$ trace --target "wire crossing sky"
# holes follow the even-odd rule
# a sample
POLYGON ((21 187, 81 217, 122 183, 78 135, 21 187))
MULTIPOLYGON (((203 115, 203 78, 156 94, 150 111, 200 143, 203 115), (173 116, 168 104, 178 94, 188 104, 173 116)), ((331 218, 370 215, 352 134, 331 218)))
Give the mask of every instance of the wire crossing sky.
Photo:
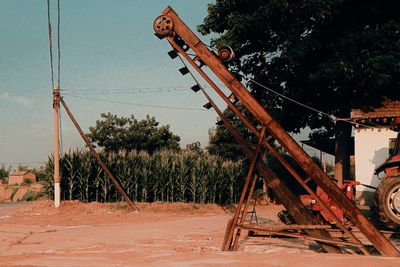
MULTIPOLYGON (((216 122, 216 115, 213 111, 201 110, 206 101, 202 96, 191 91, 192 80, 178 72, 181 64, 170 59, 167 54, 170 49, 167 44, 155 37, 152 25, 154 20, 167 5, 171 5, 193 30, 201 23, 207 13, 207 4, 212 1, 169 1, 121 0, 117 1, 105 0, 60 0, 60 49, 61 93, 66 88, 64 98, 84 130, 95 124, 101 113, 110 112, 120 116, 134 116, 140 119, 148 114, 155 117, 162 124, 170 124, 172 131, 182 137, 181 146, 197 141, 206 146, 208 139, 208 131, 216 122), (116 88, 124 89, 126 93, 115 93, 116 88), (141 93, 130 90, 140 88, 141 93)), ((33 162, 45 162, 52 151, 52 90, 49 53, 47 0, 1 0, 0 5, 0 30, 2 37, 0 44, 0 163, 33 162)), ((83 148, 83 143, 64 113, 62 112, 63 150, 83 148)), ((58 20, 57 0, 50 0, 50 17, 52 25, 54 74, 54 82, 57 83, 57 48, 58 20)), ((208 44, 210 37, 200 37, 208 44)))

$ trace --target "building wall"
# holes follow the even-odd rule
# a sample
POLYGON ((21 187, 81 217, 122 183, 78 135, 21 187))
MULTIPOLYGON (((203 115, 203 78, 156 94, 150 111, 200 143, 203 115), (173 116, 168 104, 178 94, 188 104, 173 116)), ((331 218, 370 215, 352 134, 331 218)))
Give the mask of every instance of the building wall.
POLYGON ((36 182, 36 175, 32 173, 28 172, 24 174, 14 174, 16 175, 10 174, 9 177, 8 184, 11 185, 17 184, 19 185, 23 183, 25 179, 28 179, 32 181, 32 182, 36 182))
POLYGON ((24 178, 23 175, 10 175, 9 177, 8 184, 13 185, 18 184, 16 185, 22 184, 24 178))
MULTIPOLYGON (((383 163, 389 156, 389 138, 396 138, 397 133, 388 129, 367 128, 355 129, 354 135, 355 139, 355 174, 356 180, 364 184, 376 187, 379 185, 380 181, 374 173, 375 169, 383 163)), ((361 204, 371 204, 371 196, 373 196, 374 190, 361 186, 357 186, 357 195, 361 201, 361 204)))

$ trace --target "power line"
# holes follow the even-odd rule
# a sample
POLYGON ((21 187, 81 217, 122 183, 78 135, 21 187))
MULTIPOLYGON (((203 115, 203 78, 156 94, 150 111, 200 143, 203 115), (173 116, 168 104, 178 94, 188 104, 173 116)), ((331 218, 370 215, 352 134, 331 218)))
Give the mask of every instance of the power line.
POLYGON ((144 89, 146 88, 125 89, 120 89, 98 90, 85 90, 87 91, 81 90, 73 90, 63 91, 65 96, 66 95, 72 95, 76 96, 81 95, 110 95, 131 94, 142 94, 155 93, 176 92, 180 92, 188 90, 189 87, 185 88, 181 88, 183 89, 178 88, 168 89, 164 88, 144 89))
POLYGON ((132 103, 117 101, 103 99, 88 97, 81 96, 69 95, 71 97, 75 97, 83 99, 94 100, 92 101, 106 102, 111 103, 128 105, 135 106, 147 107, 165 109, 174 110, 178 110, 197 111, 207 111, 203 109, 192 108, 186 107, 176 107, 166 106, 152 105, 136 103, 132 103))
POLYGON ((275 94, 282 98, 292 102, 303 107, 315 112, 321 115, 326 116, 330 119, 335 122, 340 121, 347 122, 347 123, 360 125, 367 128, 375 128, 373 127, 365 124, 357 123, 354 122, 349 119, 336 117, 335 115, 329 114, 302 103, 298 101, 279 93, 272 89, 250 78, 249 81, 250 81, 259 86, 274 94, 275 94))
MULTIPOLYGON (((164 90, 171 89, 179 89, 190 88, 191 85, 181 85, 177 86, 168 86, 150 87, 141 87, 123 88, 109 88, 105 89, 105 88, 99 90, 106 91, 112 91, 131 90, 138 90, 157 89, 166 89, 164 90)), ((62 91, 69 92, 76 92, 89 91, 89 92, 96 91, 100 91, 97 89, 69 89, 61 88, 62 91)))
POLYGON ((41 164, 46 163, 48 162, 40 161, 29 161, 27 162, 0 162, 1 165, 8 165, 23 164, 41 164))
POLYGON ((60 0, 58 0, 57 11, 58 11, 57 28, 57 41, 58 59, 58 86, 60 86, 60 0))
POLYGON ((326 113, 322 111, 316 109, 300 102, 286 96, 273 90, 266 86, 252 79, 249 79, 250 81, 263 88, 270 92, 271 92, 281 97, 282 98, 292 102, 303 107, 313 111, 320 114, 328 117, 334 121, 338 120, 337 119, 337 117, 331 114, 326 113))
MULTIPOLYGON (((99 89, 101 90, 95 89, 66 89, 62 88, 61 90, 63 94, 86 95, 98 95, 102 94, 106 95, 111 94, 143 94, 147 93, 170 92, 176 92, 185 91, 191 88, 192 85, 181 85, 183 86, 157 87, 147 87, 125 88, 119 88, 99 89)), ((203 86, 206 87, 212 87, 210 86, 203 86)), ((224 86, 223 84, 219 86, 224 86)))
MULTIPOLYGON (((47 0, 47 13, 48 25, 49 47, 50 58, 51 78, 52 88, 54 88, 54 76, 53 53, 52 29, 51 22, 51 11, 50 0, 47 0)), ((58 87, 60 84, 60 71, 61 67, 60 66, 60 49, 60 0, 58 0, 57 3, 57 79, 58 87)))
POLYGON ((50 0, 47 0, 47 9, 48 27, 49 45, 50 60, 51 76, 52 88, 54 88, 54 78, 53 61, 52 43, 52 31, 50 13, 50 0))
POLYGON ((362 126, 366 128, 372 128, 370 129, 376 128, 381 126, 379 125, 369 121, 364 121, 366 122, 364 123, 355 122, 348 118, 337 118, 337 121, 343 121, 357 126, 358 125, 362 126), (364 124, 367 123, 372 124, 370 125, 364 124))
MULTIPOLYGON (((138 94, 155 93, 162 92, 160 93, 169 92, 184 92, 186 91, 191 92, 190 88, 193 85, 177 85, 179 86, 159 87, 147 87, 125 88, 114 88, 104 89, 106 88, 100 90, 96 89, 67 89, 61 88, 60 91, 64 94, 69 95, 73 94, 74 95, 85 95, 90 94, 94 95, 96 94, 100 95, 102 94, 106 95, 111 94, 138 94)), ((36 96, 40 93, 44 93, 44 92, 48 93, 48 89, 30 88, 32 90, 29 90, 36 93, 31 96, 36 96)), ((212 87, 211 86, 205 85, 204 88, 212 87)), ((225 85, 221 84, 220 87, 226 87, 225 85)))

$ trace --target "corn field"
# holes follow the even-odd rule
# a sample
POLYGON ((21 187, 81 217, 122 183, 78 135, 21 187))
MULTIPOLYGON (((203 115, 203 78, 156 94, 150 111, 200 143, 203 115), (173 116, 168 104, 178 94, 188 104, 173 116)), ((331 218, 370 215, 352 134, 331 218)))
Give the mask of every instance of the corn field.
MULTIPOLYGON (((239 199, 244 178, 244 167, 241 162, 225 161, 218 157, 207 154, 201 154, 191 151, 165 151, 156 152, 150 155, 146 152, 137 152, 101 153, 101 157, 129 197, 134 201, 147 202, 161 201, 170 202, 217 203, 235 203, 239 199)), ((62 200, 79 200, 85 202, 114 202, 123 200, 117 190, 89 151, 83 150, 71 150, 60 158, 61 196, 62 200)), ((45 191, 51 198, 53 195, 53 161, 50 157, 45 169, 45 191)))

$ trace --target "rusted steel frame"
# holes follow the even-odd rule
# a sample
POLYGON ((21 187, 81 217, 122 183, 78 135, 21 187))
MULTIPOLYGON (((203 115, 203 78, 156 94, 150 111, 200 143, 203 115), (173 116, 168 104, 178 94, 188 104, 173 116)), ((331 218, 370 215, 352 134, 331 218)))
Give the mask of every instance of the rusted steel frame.
MULTIPOLYGON (((185 51, 178 45, 174 41, 172 37, 167 37, 167 39, 173 48, 177 50, 195 69, 211 86, 224 101, 228 106, 246 125, 259 139, 260 133, 257 129, 239 110, 229 99, 215 83, 210 79, 208 75, 199 68, 185 51)), ((278 159, 281 163, 296 179, 304 188, 307 192, 313 196, 316 200, 336 221, 339 225, 342 230, 348 232, 347 228, 341 223, 339 218, 329 208, 306 184, 301 177, 287 161, 269 144, 267 140, 264 141, 264 146, 272 153, 274 157, 278 159)), ((197 81, 194 76, 192 76, 198 85, 200 84, 197 81)))
MULTIPOLYGON (((379 231, 365 216, 359 209, 323 171, 318 166, 307 154, 307 158, 303 157, 305 153, 298 144, 294 141, 290 135, 283 136, 283 133, 286 133, 276 121, 274 121, 267 126, 272 130, 270 132, 285 148, 314 181, 335 203, 344 213, 346 218, 350 220, 354 226, 358 227, 363 234, 377 249, 383 256, 392 256, 399 257, 400 253, 389 240, 384 237, 379 231), (294 144, 287 146, 283 144, 294 144), (305 161, 300 161, 302 157, 305 161), (314 171, 316 175, 312 175, 314 171), (301 152, 296 151, 301 149, 301 152)), ((354 235, 350 233, 353 239, 358 240, 354 235)), ((332 217, 336 220, 336 216, 332 217)))
MULTIPOLYGON (((255 185, 258 178, 257 174, 255 174, 253 178, 252 182, 248 196, 244 209, 243 214, 247 214, 247 212, 252 196, 252 195, 254 191, 255 185)), ((243 224, 245 216, 244 218, 244 216, 240 218, 239 224, 243 224)), ((264 150, 260 158, 261 159, 263 159, 265 155, 265 150, 264 150)))
POLYGON ((171 18, 174 22, 174 26, 173 30, 200 58, 229 89, 253 115, 263 125, 267 127, 269 133, 273 135, 304 170, 316 183, 336 204, 344 213, 349 220, 362 231, 365 236, 370 240, 381 254, 385 256, 394 256, 399 257, 400 253, 390 241, 383 236, 377 229, 363 214, 353 202, 348 199, 338 186, 332 181, 311 158, 296 142, 272 117, 247 90, 227 69, 216 57, 184 23, 172 9, 171 7, 167 7, 162 13, 171 18))
MULTIPOLYGON (((234 223, 232 228, 234 233, 234 230, 238 224, 242 224, 247 214, 247 211, 248 207, 257 177, 256 173, 253 177, 253 172, 256 164, 258 160, 263 160, 265 150, 261 151, 259 150, 262 150, 262 146, 265 134, 265 127, 263 127, 259 138, 255 153, 255 156, 251 164, 248 174, 248 181, 250 182, 252 175, 253 179, 250 188, 249 192, 247 193, 247 197, 245 205, 243 211, 242 211, 240 219, 236 218, 238 219, 233 221, 234 223)), ((241 228, 237 229, 235 238, 233 240, 233 245, 231 246, 231 250, 235 251, 240 237, 241 232, 241 228)), ((247 187, 243 188, 242 194, 243 196, 246 194, 248 185, 247 183, 247 187)), ((238 206, 237 209, 240 213, 241 207, 238 206)), ((228 239, 229 241, 229 237, 228 235, 228 239)))
MULTIPOLYGON (((304 206, 300 200, 281 180, 271 169, 267 167, 263 161, 258 161, 256 168, 260 176, 265 180, 267 184, 272 190, 277 198, 299 224, 319 224, 319 223, 304 206)), ((255 154, 246 141, 219 109, 211 98, 201 85, 199 88, 222 120, 229 131, 238 143, 246 156, 250 160, 254 158, 255 154)), ((331 238, 330 234, 325 230, 306 230, 306 233, 323 238, 331 238)), ((337 247, 328 244, 320 243, 321 247, 326 251, 332 253, 341 253, 341 250, 337 247)))
MULTIPOLYGON (((239 225, 242 225, 244 221, 246 214, 247 216, 247 211, 253 194, 256 182, 258 178, 257 174, 255 174, 253 178, 251 186, 249 191, 247 200, 242 214, 243 214, 241 218, 240 217, 239 225)), ((234 242, 232 248, 233 251, 236 251, 239 239, 240 237, 241 229, 240 227, 237 231, 237 234, 234 240, 234 242)), ((263 136, 265 135, 265 127, 263 127, 262 130, 260 137, 261 140, 261 137, 263 142, 265 140, 263 136)), ((261 153, 261 160, 264 158, 266 150, 264 149, 261 153)))
POLYGON ((60 101, 69 117, 80 135, 89 149, 92 154, 96 159, 99 163, 102 168, 106 173, 113 183, 117 190, 121 195, 127 203, 129 207, 133 210, 139 210, 137 207, 124 191, 106 165, 102 160, 99 155, 93 147, 87 136, 84 134, 81 128, 68 107, 62 97, 60 97, 60 101))
MULTIPOLYGON (((244 115, 229 99, 224 93, 217 85, 217 84, 213 82, 205 72, 198 66, 196 64, 192 58, 175 42, 173 37, 168 36, 167 39, 171 46, 181 54, 201 76, 203 79, 207 81, 217 94, 221 97, 231 110, 233 110, 238 117, 244 122, 251 131, 255 134, 257 138, 260 136, 260 133, 256 128, 244 115)), ((199 85, 199 84, 195 78, 196 83, 199 85)))
MULTIPOLYGON (((197 66, 194 61, 179 45, 175 43, 174 38, 168 36, 167 39, 171 46, 181 54, 191 65, 211 86, 216 92, 224 101, 228 106, 246 125, 259 139, 260 133, 257 129, 229 99, 215 83, 210 79, 208 75, 197 66)), ((316 200, 329 214, 335 221, 338 226, 351 237, 355 242, 359 242, 362 244, 346 227, 337 216, 329 207, 329 206, 320 199, 316 194, 316 193, 309 188, 302 178, 286 160, 269 144, 268 140, 264 140, 264 145, 281 163, 295 178, 306 191, 313 196, 316 200)), ((194 76, 190 73, 195 81, 200 87, 200 85, 194 76)), ((370 253, 365 249, 362 251, 367 255, 370 253)))
POLYGON ((322 207, 334 220, 336 225, 351 238, 354 242, 359 243, 362 248, 362 252, 366 255, 371 255, 368 251, 362 244, 362 242, 344 225, 340 219, 319 196, 311 189, 301 177, 287 161, 267 142, 266 142, 265 146, 272 154, 292 175, 296 180, 308 193, 312 195, 318 204, 322 206, 322 207))
MULTIPOLYGON (((262 134, 259 139, 256 149, 255 154, 255 156, 251 162, 247 176, 244 184, 239 202, 236 208, 235 213, 233 219, 232 226, 230 229, 226 242, 223 246, 223 250, 225 250, 225 251, 230 249, 234 233, 236 229, 237 223, 238 225, 239 216, 242 210, 242 206, 247 193, 248 187, 255 168, 256 164, 259 159, 259 154, 262 144, 262 137, 264 136, 265 132, 265 128, 263 128, 262 134)), ((242 212, 242 219, 244 215, 242 212)))
MULTIPOLYGON (((248 207, 251 200, 251 197, 254 190, 255 184, 257 179, 257 175, 255 174, 253 178, 249 193, 248 194, 248 198, 247 198, 245 206, 242 213, 242 218, 241 216, 239 223, 236 225, 242 225, 247 214, 248 207)), ((237 231, 232 247, 232 251, 236 251, 240 236, 242 228, 238 227, 237 231)), ((263 159, 265 154, 265 149, 262 154, 261 159, 263 159)))
POLYGON ((329 243, 337 245, 348 245, 356 247, 360 249, 361 249, 362 245, 352 242, 339 240, 333 239, 335 238, 329 239, 323 238, 307 235, 292 233, 281 231, 273 231, 265 230, 259 229, 261 230, 256 230, 258 231, 267 233, 269 235, 279 235, 304 239, 306 240, 310 240, 314 241, 321 242, 329 243))
POLYGON ((298 231, 299 230, 304 230, 309 229, 307 230, 314 229, 329 229, 333 228, 329 225, 266 225, 246 224, 245 224, 237 226, 243 229, 251 230, 268 231, 279 231, 294 230, 298 231))

